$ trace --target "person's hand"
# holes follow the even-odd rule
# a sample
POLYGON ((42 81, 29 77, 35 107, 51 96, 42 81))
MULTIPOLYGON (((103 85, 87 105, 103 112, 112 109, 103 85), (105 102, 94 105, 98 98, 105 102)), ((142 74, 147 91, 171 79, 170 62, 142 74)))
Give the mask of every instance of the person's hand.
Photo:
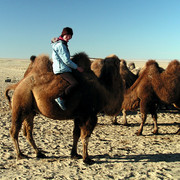
POLYGON ((77 67, 77 69, 79 72, 83 72, 85 70, 81 67, 77 67))

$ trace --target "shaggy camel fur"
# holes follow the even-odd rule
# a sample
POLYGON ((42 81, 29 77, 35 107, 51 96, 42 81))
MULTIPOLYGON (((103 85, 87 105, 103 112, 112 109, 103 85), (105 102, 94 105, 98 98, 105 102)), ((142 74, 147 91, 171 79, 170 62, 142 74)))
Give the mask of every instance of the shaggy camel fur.
MULTIPOLYGON (((159 99, 164 103, 168 104, 172 104, 178 109, 180 109, 180 63, 178 60, 174 60, 170 62, 165 71, 161 72, 156 65, 157 64, 152 64, 151 66, 151 70, 149 74, 149 75, 151 78, 151 82, 154 90, 159 99)), ((176 133, 180 135, 180 128, 176 133)))
MULTIPOLYGON (((179 66, 179 62, 175 61, 172 63, 170 63, 165 72, 163 68, 162 68, 153 60, 149 60, 146 64, 141 70, 139 74, 139 77, 136 81, 130 88, 125 90, 124 99, 121 110, 122 110, 123 114, 124 124, 127 124, 126 113, 126 111, 137 111, 138 108, 140 108, 141 115, 142 121, 139 129, 137 133, 135 134, 140 135, 141 135, 143 130, 143 126, 145 122, 147 117, 147 113, 151 114, 154 121, 154 129, 153 133, 158 134, 157 118, 157 114, 156 110, 161 100, 164 102, 169 104, 174 103, 174 104, 178 109, 179 105, 179 95, 178 95, 180 87, 178 86, 180 85, 179 78, 180 73, 179 66), (168 82, 169 82, 168 87, 170 88, 168 91, 164 88, 167 86, 163 86, 161 80, 160 82, 160 77, 164 77, 164 82, 165 84, 167 78, 169 79, 168 82), (153 71, 153 66, 155 67, 157 72, 153 71), (157 89, 155 92, 155 86, 152 84, 155 84, 157 89), (165 94, 163 97, 159 97, 163 94, 165 94), (158 73, 159 74, 159 78, 157 78, 158 73), (171 68, 171 73, 169 72, 170 70, 171 68), (158 94, 156 91, 158 91, 159 95, 158 94), (152 77, 154 77, 153 81, 152 77), (172 84, 169 83, 171 82, 172 84), (166 75, 166 79, 165 76, 166 75)), ((95 73, 98 77, 99 71, 101 67, 101 60, 99 60, 99 62, 91 65, 91 68, 95 73)), ((120 73, 125 72, 125 71, 121 70, 120 73)), ((122 79, 126 79, 123 76, 122 74, 122 79)), ((178 130, 179 135, 180 134, 180 130, 178 130)), ((122 64, 124 63, 121 63, 121 67, 123 67, 122 64)))
POLYGON ((147 117, 148 112, 149 113, 151 114, 154 121, 154 129, 153 133, 156 134, 158 133, 157 119, 157 115, 156 108, 157 110, 157 105, 159 102, 159 100, 156 95, 152 87, 151 80, 150 80, 148 75, 149 71, 149 66, 155 62, 156 61, 150 60, 146 63, 145 67, 136 81, 135 82, 129 89, 127 89, 124 95, 124 100, 122 106, 122 110, 125 114, 126 111, 136 111, 139 107, 140 109, 141 117, 142 121, 139 129, 137 133, 135 134, 140 135, 142 135, 143 127, 147 117))
POLYGON ((122 80, 119 71, 119 60, 116 58, 104 58, 100 77, 98 79, 90 68, 90 61, 88 57, 85 53, 80 53, 73 56, 73 61, 84 68, 84 72, 81 74, 75 71, 73 73, 79 81, 79 85, 69 97, 67 97, 66 103, 67 109, 66 111, 62 111, 54 100, 64 89, 69 84, 64 80, 62 79, 60 75, 54 75, 52 69, 52 63, 48 56, 38 56, 33 63, 33 66, 31 70, 18 84, 14 91, 12 99, 12 124, 10 132, 12 138, 16 149, 17 157, 20 158, 26 157, 21 151, 19 146, 18 139, 19 132, 23 123, 24 129, 24 134, 32 146, 36 153, 37 157, 45 157, 45 155, 38 149, 32 136, 33 126, 33 120, 36 113, 38 112, 49 118, 61 120, 68 119, 74 119, 73 144, 71 155, 72 158, 78 158, 82 157, 77 152, 77 144, 80 137, 83 145, 83 161, 88 164, 92 164, 94 162, 89 158, 88 151, 88 140, 97 122, 97 113, 105 110, 110 114, 117 114, 116 109, 120 109, 123 100, 122 87, 122 80))
MULTIPOLYGON (((127 67, 126 61, 124 60, 120 60, 120 74, 123 80, 124 86, 123 84, 124 88, 124 89, 128 89, 135 81, 137 79, 138 75, 134 75, 127 67)), ((99 59, 91 63, 91 71, 92 69, 98 78, 100 75, 101 70, 102 66, 102 59, 99 59)), ((112 117, 112 123, 116 125, 118 124, 117 121, 117 116, 120 112, 119 110, 117 114, 117 115, 112 117)), ((123 124, 126 125, 127 125, 127 121, 125 111, 123 113, 123 124)), ((111 55, 109 56, 106 57, 112 57, 119 58, 115 55, 111 55)), ((108 115, 107 113, 106 115, 108 115)))
MULTIPOLYGON (((140 73, 140 77, 136 80, 137 77, 131 75, 131 74, 126 65, 127 64, 123 62, 125 61, 121 61, 120 66, 120 73, 125 85, 126 89, 124 94, 124 98, 121 109, 119 109, 119 112, 114 116, 116 117, 120 112, 122 109, 124 122, 125 126, 127 123, 126 115, 126 111, 136 111, 140 107, 141 116, 142 120, 140 127, 137 133, 135 134, 140 135, 141 135, 143 130, 143 126, 146 120, 148 112, 149 113, 151 113, 154 121, 154 133, 156 134, 158 133, 157 120, 157 116, 156 109, 158 101, 159 101, 153 90, 152 86, 147 74, 148 74, 148 66, 154 61, 149 61, 140 73), (133 84, 134 80, 136 82, 133 84), (130 88, 128 87, 131 86, 130 88)), ((95 73, 98 76, 100 70, 102 65, 101 64, 101 60, 99 60, 96 64, 96 62, 91 64, 91 68, 95 73)))
MULTIPOLYGON (((156 109, 158 104, 162 102, 168 104, 173 104, 176 108, 180 108, 180 63, 176 60, 172 61, 165 70, 159 67, 158 63, 157 62, 153 60, 149 60, 146 64, 146 65, 143 71, 132 87, 129 88, 125 94, 124 99, 122 106, 122 109, 128 110, 134 110, 140 107, 140 110, 142 118, 142 122, 139 129, 137 133, 137 135, 141 135, 146 118, 148 112, 151 113, 154 121, 154 131, 153 133, 157 134, 158 132, 157 121, 157 116, 156 109)), ((179 129, 177 133, 179 133, 179 129)))
MULTIPOLYGON (((125 90, 126 90, 131 87, 138 77, 139 76, 134 74, 128 69, 127 64, 125 60, 121 60, 120 65, 120 74, 124 82, 125 86, 125 90)), ((124 110, 122 111, 123 115, 123 125, 128 125, 126 115, 126 110, 124 110)), ((118 114, 112 118, 112 120, 113 124, 118 125, 117 120, 117 116, 118 114)))
MULTIPOLYGON (((121 73, 120 76, 120 80, 117 79, 116 82, 116 87, 117 85, 120 89, 120 95, 116 97, 116 96, 113 97, 117 98, 121 100, 118 104, 114 98, 114 101, 109 101, 109 105, 108 103, 106 107, 104 107, 102 113, 103 111, 106 115, 113 116, 117 113, 119 112, 119 107, 120 109, 122 104, 124 92, 124 81, 121 76, 121 73), (112 112, 112 108, 114 109, 112 112), (108 110, 111 109, 110 111, 108 110)), ((98 80, 101 76, 101 72, 103 67, 103 59, 96 59, 95 61, 91 62, 91 69, 95 74, 98 78, 98 80)), ((113 54, 108 56, 105 58, 115 59, 121 63, 121 60, 115 55, 113 54)), ((112 94, 116 92, 112 91, 111 90, 110 84, 108 85, 107 83, 107 86, 106 86, 112 94)), ((110 80, 107 76, 106 82, 110 82, 110 80)), ((119 73, 120 71, 120 64, 119 66, 119 73)))
MULTIPOLYGON (((127 63, 121 63, 120 69, 122 69, 121 72, 122 72, 121 74, 122 78, 126 83, 126 89, 125 94, 127 91, 127 89, 131 87, 136 80, 144 71, 147 68, 146 65, 142 68, 141 69, 137 75, 133 75, 135 74, 131 72, 128 68, 126 64, 127 63), (124 71, 124 75, 123 73, 124 71)), ((124 109, 122 106, 123 120, 123 125, 128 125, 127 120, 127 118, 126 111, 130 111, 128 110, 132 108, 127 108, 127 110, 124 108, 128 106, 125 104, 130 103, 125 101, 125 98, 123 103, 124 109)), ((115 116, 113 123, 115 124, 119 124, 117 122, 117 116, 115 116)), ((162 72, 164 71, 164 69, 160 67, 159 66, 159 71, 162 72)), ((138 110, 138 107, 137 108, 138 110)), ((133 108, 132 109, 133 111, 133 108)))
POLYGON ((152 64, 150 67, 149 77, 151 78, 151 82, 154 90, 157 95, 161 101, 167 104, 173 104, 176 108, 180 109, 180 63, 178 60, 175 60, 171 61, 165 70, 161 73, 156 65, 157 64, 152 64))

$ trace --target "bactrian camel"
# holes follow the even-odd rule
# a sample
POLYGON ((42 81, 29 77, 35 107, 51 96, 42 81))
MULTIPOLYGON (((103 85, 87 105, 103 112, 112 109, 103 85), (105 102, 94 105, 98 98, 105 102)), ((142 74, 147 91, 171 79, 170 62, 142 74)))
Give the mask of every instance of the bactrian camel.
MULTIPOLYGON (((123 80, 124 85, 122 86, 124 86, 124 90, 128 89, 135 81, 137 79, 138 75, 134 75, 128 68, 125 60, 121 59, 120 62, 120 72, 119 72, 123 80)), ((91 65, 91 69, 93 70, 97 77, 101 76, 100 75, 100 74, 102 67, 103 63, 102 65, 102 59, 97 59, 96 61, 92 61, 91 65)), ((117 121, 117 116, 120 113, 120 111, 118 111, 117 115, 113 116, 111 117, 112 121, 112 123, 116 125, 118 124, 117 121)), ((127 125, 126 113, 124 110, 123 115, 123 124, 126 125, 127 125)), ((114 57, 118 58, 117 56, 112 54, 113 55, 106 56, 109 57, 114 57)), ((107 115, 108 115, 105 111, 104 113, 107 115)))
MULTIPOLYGON (((62 79, 60 75, 54 75, 52 69, 52 62, 48 56, 42 55, 38 56, 34 61, 30 71, 27 74, 17 85, 14 91, 11 104, 12 108, 12 123, 10 133, 13 140, 18 158, 27 157, 21 152, 18 140, 19 132, 23 124, 24 134, 34 149, 37 157, 45 157, 45 155, 40 151, 36 145, 32 135, 33 127, 33 120, 36 113, 40 113, 45 116, 52 119, 63 120, 74 119, 73 144, 71 152, 71 158, 78 158, 82 157, 77 152, 77 146, 79 138, 81 138, 83 146, 83 161, 88 164, 92 164, 94 162, 89 158, 88 151, 88 144, 89 138, 97 122, 97 113, 104 111, 111 115, 116 114, 121 107, 123 99, 123 85, 121 77, 119 73, 119 64, 120 62, 118 58, 106 58, 102 61, 103 65, 99 79, 90 68, 90 61, 88 57, 85 53, 79 53, 74 56, 72 60, 80 66, 84 68, 83 74, 73 71, 74 76, 79 80, 79 86, 74 91, 66 100, 67 111, 62 111, 55 101, 54 101, 69 83, 62 79)), ((5 96, 9 96, 7 92, 5 96)))

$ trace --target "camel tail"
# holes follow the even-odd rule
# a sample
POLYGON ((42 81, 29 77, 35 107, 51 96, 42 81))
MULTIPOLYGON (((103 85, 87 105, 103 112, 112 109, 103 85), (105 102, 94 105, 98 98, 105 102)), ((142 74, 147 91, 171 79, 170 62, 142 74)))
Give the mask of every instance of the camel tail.
POLYGON ((12 110, 11 101, 11 97, 9 95, 9 91, 11 90, 15 90, 15 89, 19 83, 15 84, 14 84, 7 87, 5 91, 5 96, 7 99, 10 107, 12 110))
POLYGON ((5 96, 8 101, 10 107, 12 110, 11 103, 11 99, 8 93, 10 89, 11 88, 7 88, 5 91, 5 96))

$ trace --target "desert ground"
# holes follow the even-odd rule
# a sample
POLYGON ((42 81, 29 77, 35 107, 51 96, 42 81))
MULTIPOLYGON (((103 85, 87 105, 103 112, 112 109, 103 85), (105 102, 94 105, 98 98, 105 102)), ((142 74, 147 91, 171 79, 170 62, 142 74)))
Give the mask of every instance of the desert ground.
MULTIPOLYGON (((69 120, 58 121, 49 119, 38 114, 34 120, 34 128, 33 135, 38 147, 42 149, 47 156, 45 159, 37 159, 32 149, 21 132, 19 138, 20 147, 24 153, 30 157, 28 159, 16 160, 15 150, 10 135, 9 130, 11 126, 11 111, 5 98, 4 93, 7 86, 21 80, 30 60, 12 59, 0 59, 0 135, 0 179, 14 180, 23 179, 30 180, 39 179, 79 179, 104 179, 102 180, 111 179, 151 179, 156 180, 165 179, 180 180, 180 136, 176 134, 180 124, 180 111, 176 110, 159 110, 158 115, 159 135, 153 135, 153 120, 149 114, 143 132, 143 136, 136 136, 135 134, 139 127, 141 120, 138 111, 127 115, 129 126, 122 126, 122 115, 117 116, 119 125, 112 125, 111 121, 111 117, 107 116, 98 115, 98 123, 89 141, 89 155, 96 162, 92 165, 87 165, 83 163, 82 159, 74 160, 70 158, 70 154, 72 143, 73 121, 69 120)), ((134 61, 136 67, 142 67, 146 61, 134 61)), ((169 62, 160 61, 159 65, 165 68, 169 62)), ((82 144, 79 140, 78 148, 78 152, 82 154, 82 144)))

